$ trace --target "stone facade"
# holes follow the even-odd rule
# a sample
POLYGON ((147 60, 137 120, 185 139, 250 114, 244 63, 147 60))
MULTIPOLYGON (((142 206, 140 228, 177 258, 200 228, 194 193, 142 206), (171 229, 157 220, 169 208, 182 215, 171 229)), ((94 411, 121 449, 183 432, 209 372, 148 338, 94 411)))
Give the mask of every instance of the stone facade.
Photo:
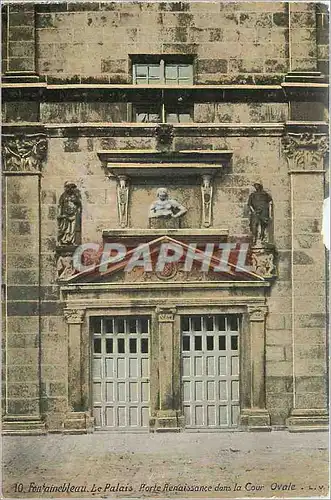
POLYGON ((96 315, 144 314, 152 318, 152 346, 151 374, 150 429, 183 429, 180 363, 180 315, 235 313, 242 317, 243 338, 240 349, 240 425, 249 428, 319 429, 327 426, 326 257, 321 235, 323 199, 328 196, 327 173, 328 14, 326 5, 304 2, 164 2, 8 4, 3 6, 3 65, 4 265, 5 313, 3 395, 4 433, 83 432, 93 430, 91 391, 89 318, 96 315), (188 210, 173 238, 181 243, 193 239, 250 243, 248 198, 254 182, 260 182, 273 199, 272 233, 276 267, 264 276, 247 277, 236 284, 229 276, 214 283, 212 279, 152 281, 137 278, 134 283, 116 272, 97 284, 87 277, 72 278, 66 267, 75 249, 58 246, 58 205, 65 181, 75 182, 82 202, 81 243, 123 240, 134 246, 170 232, 149 229, 148 209, 154 200, 157 188, 164 185, 188 210), (141 55, 168 58, 193 64, 194 85, 178 86, 160 85, 136 87, 132 79, 132 66, 141 55), (136 121, 134 111, 137 102, 185 102, 191 110, 191 119, 184 123, 160 124, 136 121), (211 209, 203 196, 203 175, 212 175, 211 209))

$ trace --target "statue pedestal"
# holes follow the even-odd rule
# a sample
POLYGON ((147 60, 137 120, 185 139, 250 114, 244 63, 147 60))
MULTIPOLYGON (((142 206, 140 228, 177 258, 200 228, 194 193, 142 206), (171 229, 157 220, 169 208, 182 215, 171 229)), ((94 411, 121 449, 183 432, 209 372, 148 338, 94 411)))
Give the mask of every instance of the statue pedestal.
POLYGON ((154 218, 150 218, 149 221, 149 227, 152 229, 176 229, 180 228, 180 218, 168 217, 156 217, 154 218))
POLYGON ((255 273, 265 278, 273 278, 277 276, 276 269, 276 265, 275 261, 276 253, 276 249, 274 245, 264 242, 258 241, 251 247, 250 252, 251 262, 253 270, 255 273))

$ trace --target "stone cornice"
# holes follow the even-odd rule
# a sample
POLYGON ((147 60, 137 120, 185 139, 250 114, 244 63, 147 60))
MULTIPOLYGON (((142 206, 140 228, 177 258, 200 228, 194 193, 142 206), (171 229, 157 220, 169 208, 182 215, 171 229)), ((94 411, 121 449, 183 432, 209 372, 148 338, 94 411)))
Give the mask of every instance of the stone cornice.
MULTIPOLYGON (((245 289, 262 289, 269 288, 272 284, 268 281, 232 281, 218 281, 210 282, 204 281, 194 282, 196 281, 188 282, 153 282, 139 283, 139 290, 167 290, 165 291, 182 289, 205 290, 227 290, 232 288, 236 290, 245 289)), ((116 282, 112 283, 90 283, 68 284, 68 283, 61 285, 61 291, 68 294, 73 293, 76 299, 76 292, 78 291, 82 293, 95 291, 99 293, 106 292, 116 293, 128 291, 130 293, 137 290, 137 283, 131 283, 116 282)), ((239 296, 238 299, 239 302, 246 301, 246 295, 244 298, 239 296)), ((115 303, 122 304, 122 299, 120 299, 115 303)), ((208 297, 207 302, 211 300, 211 297, 208 297)), ((133 303, 133 299, 127 299, 129 300, 133 303)), ((100 297, 100 303, 103 301, 100 297)), ((232 301, 237 299, 231 298, 232 301)), ((94 299, 90 300, 95 303, 94 299)))
MULTIPOLYGON (((86 123, 76 123, 72 124, 64 123, 49 123, 43 124, 36 122, 21 122, 19 123, 3 123, 2 126, 3 133, 8 134, 44 133, 49 137, 121 137, 125 136, 136 137, 155 137, 156 128, 155 124, 137 123, 106 123, 102 122, 86 123)), ((281 136, 284 132, 284 123, 192 123, 190 124, 173 124, 173 135, 175 140, 178 137, 208 137, 255 136, 281 136)))
MULTIPOLYGON (((40 134, 44 134, 48 137, 124 137, 128 136, 133 137, 155 137, 156 128, 155 124, 139 123, 107 123, 103 122, 85 123, 47 123, 43 124, 39 122, 19 122, 15 123, 2 123, 2 133, 7 135, 40 134)), ((177 137, 231 137, 244 136, 255 137, 253 136, 278 137, 284 135, 284 132, 295 133, 313 132, 327 134, 328 132, 328 122, 299 122, 289 121, 285 123, 205 123, 173 124, 173 130, 174 140, 177 137)))

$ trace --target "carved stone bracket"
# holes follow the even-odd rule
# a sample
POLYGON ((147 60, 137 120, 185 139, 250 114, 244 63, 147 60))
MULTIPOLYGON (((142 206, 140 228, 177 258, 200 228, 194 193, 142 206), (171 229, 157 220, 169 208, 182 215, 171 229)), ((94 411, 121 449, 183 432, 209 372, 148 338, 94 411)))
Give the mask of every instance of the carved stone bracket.
POLYGON ((118 209, 119 223, 122 228, 128 227, 128 213, 129 191, 129 179, 126 175, 121 175, 116 179, 118 180, 117 187, 117 199, 118 209))
POLYGON ((83 309, 65 309, 64 312, 64 316, 68 324, 80 324, 83 322, 85 314, 85 310, 83 309))
POLYGON ((158 319, 159 323, 167 323, 174 322, 174 317, 176 313, 176 309, 174 308, 166 308, 156 307, 156 312, 158 316, 158 319))
POLYGON ((289 133, 282 138, 283 149, 291 166, 304 170, 309 170, 319 168, 322 160, 328 151, 329 149, 328 137, 322 134, 308 133, 289 133))
POLYGON ((47 137, 43 134, 36 134, 32 135, 26 135, 4 136, 2 141, 3 151, 3 155, 4 173, 25 173, 40 174, 42 169, 42 163, 46 157, 47 149, 47 137))
POLYGON ((211 175, 207 174, 202 175, 202 183, 201 187, 202 199, 202 227, 210 227, 212 223, 212 206, 213 188, 212 181, 213 179, 211 175))
POLYGON ((262 305, 254 305, 248 306, 248 310, 249 320, 251 322, 260 321, 264 321, 266 315, 268 311, 268 307, 265 305, 260 304, 262 305))
POLYGON ((275 255, 276 251, 274 245, 265 245, 261 244, 260 246, 255 246, 251 247, 251 262, 253 270, 255 273, 264 278, 273 278, 277 275, 276 270, 275 259, 275 255))

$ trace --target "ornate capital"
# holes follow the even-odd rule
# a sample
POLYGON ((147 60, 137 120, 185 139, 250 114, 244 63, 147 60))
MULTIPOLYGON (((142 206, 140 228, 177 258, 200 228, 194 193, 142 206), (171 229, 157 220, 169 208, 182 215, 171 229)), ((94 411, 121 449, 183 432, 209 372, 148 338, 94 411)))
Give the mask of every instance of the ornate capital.
POLYGON ((329 149, 328 137, 322 134, 308 133, 304 133, 298 134, 290 133, 282 138, 283 149, 288 159, 294 163, 299 168, 306 169, 317 168, 320 164, 323 158, 329 149))
POLYGON ((268 309, 266 305, 253 305, 248 307, 249 322, 256 321, 264 321, 266 315, 268 311, 268 309))
POLYGON ((166 308, 156 307, 156 312, 158 316, 158 319, 159 323, 162 322, 166 323, 173 322, 174 322, 174 317, 176 313, 176 309, 174 308, 166 308))
POLYGON ((83 321, 85 314, 85 310, 83 309, 65 309, 64 314, 67 323, 70 324, 81 324, 83 321))
POLYGON ((47 148, 47 139, 45 135, 41 134, 36 134, 32 135, 3 136, 3 156, 4 170, 5 172, 40 173, 42 169, 42 161, 46 158, 47 148))

